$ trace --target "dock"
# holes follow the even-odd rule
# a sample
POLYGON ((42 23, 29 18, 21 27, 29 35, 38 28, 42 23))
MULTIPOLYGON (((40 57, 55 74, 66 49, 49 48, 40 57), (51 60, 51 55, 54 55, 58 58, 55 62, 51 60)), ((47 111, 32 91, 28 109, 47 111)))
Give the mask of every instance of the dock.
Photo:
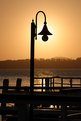
POLYGON ((8 79, 4 79, 3 82, 3 86, 0 86, 1 93, 0 94, 0 114, 2 117, 2 121, 24 121, 46 121, 80 121, 81 119, 81 78, 79 77, 64 77, 56 76, 54 77, 35 77, 34 80, 33 94, 31 96, 30 90, 30 86, 23 86, 21 85, 22 79, 20 78, 18 78, 16 82, 16 86, 9 86, 9 81, 8 79), (38 85, 38 80, 40 80, 40 82, 38 85))

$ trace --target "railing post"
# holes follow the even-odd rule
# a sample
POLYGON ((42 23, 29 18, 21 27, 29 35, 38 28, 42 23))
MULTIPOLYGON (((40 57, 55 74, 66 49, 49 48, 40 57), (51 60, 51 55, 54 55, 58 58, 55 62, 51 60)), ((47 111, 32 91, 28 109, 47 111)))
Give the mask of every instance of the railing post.
MULTIPOLYGON (((4 79, 3 82, 3 88, 2 92, 3 94, 7 93, 9 85, 9 80, 8 79, 4 79)), ((6 103, 4 101, 2 104, 1 102, 1 107, 6 107, 6 103)), ((3 113, 2 117, 2 121, 4 120, 5 116, 3 113)))
POLYGON ((49 89, 49 78, 45 78, 45 89, 46 87, 45 91, 48 92, 49 91, 48 87, 49 89))
POLYGON ((52 92, 53 90, 53 78, 49 78, 49 87, 50 87, 49 91, 52 92))
MULTIPOLYGON (((16 90, 14 90, 18 93, 20 91, 21 87, 22 79, 21 78, 17 78, 16 85, 16 90)), ((20 103, 15 103, 16 108, 19 104, 20 103)))
POLYGON ((43 77, 42 79, 42 93, 43 91, 43 77))
MULTIPOLYGON (((18 121, 27 121, 25 120, 29 121, 29 105, 28 104, 16 102, 15 105, 18 111, 18 121)), ((16 85, 16 91, 17 93, 21 91, 22 78, 21 80, 21 78, 17 78, 16 85)))
POLYGON ((72 77, 70 80, 70 87, 72 87, 72 77))
POLYGON ((21 78, 17 78, 16 85, 16 90, 17 92, 20 91, 21 87, 22 79, 21 78))
POLYGON ((54 76, 53 78, 53 89, 54 87, 54 76))
POLYGON ((53 92, 54 90, 54 85, 55 87, 54 82, 54 76, 53 79, 53 92))
POLYGON ((63 87, 63 78, 61 78, 61 87, 63 87))
POLYGON ((81 77, 80 79, 80 88, 81 86, 81 77))

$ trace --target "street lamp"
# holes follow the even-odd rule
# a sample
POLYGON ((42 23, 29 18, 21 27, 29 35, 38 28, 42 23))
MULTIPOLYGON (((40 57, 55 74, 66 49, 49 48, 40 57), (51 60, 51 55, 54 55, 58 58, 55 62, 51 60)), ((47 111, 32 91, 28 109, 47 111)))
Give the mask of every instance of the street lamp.
POLYGON ((52 35, 48 30, 47 26, 46 17, 45 13, 42 11, 38 11, 36 15, 36 19, 35 23, 34 20, 32 20, 31 25, 31 46, 30 59, 30 93, 33 94, 34 82, 34 51, 35 39, 37 39, 37 17, 39 13, 43 13, 44 17, 44 25, 42 30, 39 34, 38 32, 38 35, 42 35, 42 39, 43 41, 47 41, 48 39, 48 35, 52 35))

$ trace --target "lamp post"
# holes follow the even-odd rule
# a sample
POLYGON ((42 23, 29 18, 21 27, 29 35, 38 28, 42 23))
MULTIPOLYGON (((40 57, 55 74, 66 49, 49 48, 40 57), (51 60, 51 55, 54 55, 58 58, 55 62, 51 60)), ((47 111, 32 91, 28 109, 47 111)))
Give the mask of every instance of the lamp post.
POLYGON ((34 20, 32 20, 31 25, 31 46, 30 59, 30 94, 33 95, 34 83, 34 51, 35 43, 35 39, 37 39, 37 21, 37 17, 39 13, 43 13, 44 17, 44 25, 42 30, 38 35, 42 35, 42 39, 43 41, 47 41, 48 39, 48 35, 52 35, 48 30, 47 25, 45 24, 47 24, 46 20, 46 16, 44 12, 42 11, 38 11, 36 15, 36 19, 35 23, 34 20))

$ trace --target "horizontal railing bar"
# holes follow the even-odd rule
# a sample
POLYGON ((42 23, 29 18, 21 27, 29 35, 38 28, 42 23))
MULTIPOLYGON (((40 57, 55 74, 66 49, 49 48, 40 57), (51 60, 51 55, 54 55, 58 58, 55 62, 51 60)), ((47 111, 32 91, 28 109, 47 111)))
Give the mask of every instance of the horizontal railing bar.
MULTIPOLYGON (((63 85, 67 85, 68 86, 69 85, 70 87, 71 84, 65 83, 63 83, 63 85)), ((33 84, 36 85, 42 86, 42 84, 33 84)), ((81 84, 73 84, 71 85, 81 85, 81 84)), ((60 84, 61 86, 61 83, 53 83, 56 84, 60 84)))
POLYGON ((72 77, 68 76, 69 77, 65 76, 55 76, 49 77, 50 76, 46 77, 34 77, 34 79, 44 79, 48 78, 51 79, 56 78, 69 79, 81 79, 81 77, 76 77, 72 76, 74 77, 70 76, 72 77))
MULTIPOLYGON (((66 85, 71 85, 70 83, 62 83, 66 85)), ((72 86, 73 85, 79 85, 81 84, 76 84, 78 83, 74 84, 72 82, 72 86)), ((42 85, 42 84, 33 84, 36 85, 42 85)), ((62 84, 60 83, 53 83, 56 84, 62 84)), ((43 86, 44 85, 46 84, 43 84, 43 86)))
MULTIPOLYGON (((19 87, 12 86, 8 86, 8 89, 17 89, 19 87)), ((57 88, 57 86, 53 87, 33 87, 36 88, 57 88)), ((27 86, 28 87, 24 86, 26 87, 23 86, 23 88, 21 85, 20 89, 27 89, 31 88, 27 86)), ((5 86, 0 86, 0 89, 3 89, 4 87, 5 86)), ((58 86, 59 87, 63 88, 64 87, 58 86)), ((78 88, 77 86, 76 88, 78 88)), ((72 86, 72 88, 73 88, 73 87, 72 86)))
MULTIPOLYGON (((71 85, 70 83, 63 83, 63 85, 71 85)), ((76 85, 81 85, 81 84, 73 84, 72 82, 72 85, 76 85)), ((41 85, 42 87, 42 84, 33 84, 36 85, 41 85)), ((53 83, 56 84, 62 84, 60 83, 53 83)))
POLYGON ((74 89, 81 90, 81 87, 57 87, 59 86, 52 88, 54 87, 34 87, 34 89, 74 89))
MULTIPOLYGON (((33 87, 33 89, 54 89, 67 88, 72 88, 81 89, 81 87, 66 87, 56 86, 54 87, 33 87)), ((19 88, 20 90, 24 89, 22 90, 26 89, 30 89, 30 87, 29 87, 24 86, 19 88)), ((9 86, 8 89, 17 89, 18 87, 13 86, 9 86)), ((0 85, 0 89, 3 89, 5 87, 1 86, 0 85)))
MULTIPOLYGON (((11 89, 29 89, 31 87, 27 86, 23 86, 19 87, 15 86, 9 86, 6 88, 11 89)), ((0 86, 0 89, 4 89, 6 87, 4 86, 0 86)))

